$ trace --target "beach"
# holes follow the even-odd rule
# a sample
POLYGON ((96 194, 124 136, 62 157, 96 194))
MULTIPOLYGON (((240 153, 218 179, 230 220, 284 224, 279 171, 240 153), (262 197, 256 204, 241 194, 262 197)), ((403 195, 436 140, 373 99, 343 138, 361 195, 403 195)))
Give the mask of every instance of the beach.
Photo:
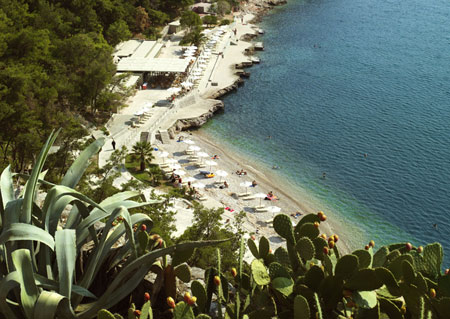
MULTIPOLYGON (((330 219, 320 225, 320 231, 328 236, 338 234, 343 240, 336 245, 347 253, 350 249, 345 245, 344 224, 327 211, 327 207, 316 201, 308 200, 294 188, 277 175, 275 171, 267 170, 248 159, 227 148, 218 141, 199 131, 190 129, 201 127, 223 104, 215 99, 237 89, 237 84, 240 79, 236 72, 235 65, 242 63, 249 63, 250 58, 246 52, 253 44, 247 39, 257 36, 259 26, 249 23, 256 18, 253 13, 243 13, 235 17, 235 23, 222 35, 221 40, 216 47, 216 54, 210 61, 196 88, 184 97, 176 100, 174 107, 170 109, 162 107, 153 107, 151 119, 141 127, 130 128, 123 124, 125 120, 134 115, 143 105, 170 96, 165 90, 140 90, 128 102, 128 107, 121 110, 112 119, 108 126, 112 133, 100 155, 100 164, 105 163, 112 151, 112 140, 116 141, 117 147, 133 145, 140 137, 141 132, 157 128, 159 132, 167 131, 170 139, 162 142, 161 137, 153 139, 155 150, 156 163, 163 163, 165 159, 158 156, 165 150, 182 168, 186 173, 182 178, 192 177, 206 186, 199 191, 204 199, 201 203, 208 208, 225 208, 225 221, 231 222, 235 217, 237 212, 244 211, 246 215, 243 225, 245 233, 268 237, 275 249, 285 241, 274 232, 271 221, 277 213, 289 214, 294 226, 304 215, 324 211, 330 219), (188 163, 188 156, 183 153, 189 145, 177 141, 181 136, 185 139, 191 139, 201 150, 210 156, 204 160, 211 160, 212 155, 218 155, 217 166, 207 168, 213 172, 221 170, 229 174, 221 179, 228 182, 229 188, 221 189, 217 176, 208 180, 198 173, 206 168, 198 169, 188 163), (268 194, 270 191, 276 196, 276 200, 268 201, 261 198, 250 199, 255 193, 268 194), (271 207, 276 212, 264 211, 255 211, 254 207, 262 205, 266 208, 271 207), (256 181, 257 187, 242 187, 242 183, 256 181), (240 176, 235 173, 243 169, 248 174, 240 176), (250 197, 243 197, 238 195, 245 192, 251 193, 250 197)), ((174 207, 184 218, 177 218, 178 235, 191 224, 187 222, 193 212, 182 203, 174 207)), ((172 41, 165 54, 169 55, 179 49, 172 41)), ((132 177, 124 171, 120 180, 124 181, 132 177)))

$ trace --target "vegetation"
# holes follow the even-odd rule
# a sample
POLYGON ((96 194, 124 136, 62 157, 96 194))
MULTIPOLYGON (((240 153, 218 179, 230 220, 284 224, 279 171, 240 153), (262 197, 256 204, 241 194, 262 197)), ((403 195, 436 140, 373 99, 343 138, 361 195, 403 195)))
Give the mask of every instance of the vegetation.
POLYGON ((2 128, 0 135, 0 168, 4 168, 10 163, 14 171, 25 172, 35 160, 32 155, 37 153, 52 130, 59 127, 71 128, 60 135, 56 143, 63 146, 60 152, 63 161, 55 161, 56 169, 52 178, 57 178, 70 164, 70 151, 77 151, 80 146, 73 142, 79 138, 79 132, 87 120, 99 125, 108 118, 110 111, 123 103, 129 91, 122 86, 122 77, 115 77, 115 67, 112 60, 113 45, 132 36, 154 38, 166 23, 172 19, 181 15, 187 6, 193 4, 193 0, 137 0, 61 1, 40 0, 36 1, 0 0, 0 124, 2 128))
POLYGON ((152 154, 153 149, 150 143, 145 141, 140 141, 135 144, 132 148, 132 155, 137 157, 139 159, 140 167, 140 171, 142 172, 144 171, 146 167, 146 163, 155 157, 152 154))
POLYGON ((203 22, 203 24, 205 24, 209 27, 210 27, 217 24, 218 23, 218 19, 217 16, 211 15, 206 15, 208 16, 204 16, 202 20, 203 22))
POLYGON ((104 139, 98 139, 83 151, 64 176, 60 184, 51 186, 42 204, 34 201, 45 176, 42 171, 50 148, 56 139, 56 134, 52 134, 46 142, 26 183, 23 193, 16 199, 13 184, 13 177, 9 165, 0 176, 1 191, 0 222, 0 318, 94 318, 102 308, 112 308, 133 292, 158 258, 172 254, 173 278, 164 274, 165 283, 174 282, 175 275, 185 279, 189 271, 183 261, 188 260, 195 248, 223 242, 193 242, 167 247, 159 237, 149 237, 153 222, 147 215, 140 213, 129 213, 132 209, 160 203, 157 199, 143 202, 130 200, 140 193, 129 191, 115 194, 98 204, 90 198, 74 189, 88 165, 89 158, 98 152, 104 143, 104 139), (97 231, 99 222, 104 225, 97 231), (123 236, 124 242, 119 242, 123 236))

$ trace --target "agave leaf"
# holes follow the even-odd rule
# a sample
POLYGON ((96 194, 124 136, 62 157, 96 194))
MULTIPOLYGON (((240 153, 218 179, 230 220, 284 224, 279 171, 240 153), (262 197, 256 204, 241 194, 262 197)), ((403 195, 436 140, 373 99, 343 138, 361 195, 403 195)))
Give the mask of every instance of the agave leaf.
POLYGON ((12 176, 10 165, 8 165, 3 171, 0 177, 0 185, 1 193, 3 208, 6 209, 6 205, 11 201, 15 199, 14 192, 12 176))
MULTIPOLYGON (((44 288, 50 290, 58 290, 59 288, 59 284, 57 281, 48 279, 48 278, 38 274, 35 274, 36 286, 44 288)), ((72 285, 72 292, 76 294, 94 299, 98 299, 97 297, 88 290, 84 288, 77 285, 72 285)))
POLYGON ((113 195, 103 200, 100 204, 101 207, 104 207, 111 204, 130 199, 131 198, 139 196, 140 193, 136 191, 123 191, 125 192, 120 192, 113 195))
POLYGON ((19 223, 21 208, 23 203, 23 199, 19 198, 8 202, 8 203, 5 208, 3 224, 3 228, 9 228, 11 224, 15 223, 19 223))
POLYGON ((68 187, 60 185, 57 185, 51 189, 46 197, 44 204, 43 210, 45 217, 45 226, 49 233, 53 235, 56 230, 57 224, 60 218, 62 212, 67 205, 68 204, 76 199, 87 203, 106 213, 102 207, 91 199, 83 194, 68 187))
POLYGON ((70 299, 71 294, 72 290, 72 283, 76 260, 76 245, 75 230, 66 229, 64 230, 57 230, 55 237, 55 246, 58 269, 59 283, 59 293, 64 296, 70 299))
POLYGON ((20 285, 20 292, 21 304, 24 310, 25 314, 28 319, 32 319, 34 314, 34 307, 37 300, 39 296, 39 290, 35 283, 33 267, 32 264, 30 251, 26 249, 19 249, 12 252, 12 257, 13 263, 19 276, 17 278, 20 285))
POLYGON ((54 133, 52 132, 41 150, 31 174, 30 179, 29 179, 25 188, 24 198, 24 202, 22 207, 22 211, 20 219, 22 222, 29 223, 31 222, 32 209, 32 205, 34 197, 36 192, 38 179, 43 167, 49 151, 55 140, 59 132, 54 133))
POLYGON ((94 155, 98 153, 105 143, 105 138, 99 138, 92 143, 85 149, 81 153, 74 162, 68 170, 65 175, 60 184, 69 187, 74 188, 78 183, 84 173, 86 169, 89 165, 89 159, 94 155))
POLYGON ((123 201, 111 204, 110 204, 102 208, 107 212, 94 209, 87 218, 86 218, 78 225, 76 229, 77 233, 77 250, 79 250, 84 243, 84 240, 88 237, 89 233, 89 227, 93 226, 96 222, 106 218, 110 215, 115 208, 119 206, 122 206, 128 209, 144 206, 152 203, 147 202, 143 203, 139 203, 132 201, 123 201))
POLYGON ((131 251, 133 259, 136 259, 138 255, 137 251, 133 229, 133 224, 129 213, 127 209, 123 207, 121 210, 121 214, 124 218, 124 223, 128 240, 131 246, 131 251))
POLYGON ((11 290, 19 286, 20 285, 19 280, 19 275, 17 271, 11 272, 0 281, 0 313, 4 315, 7 319, 20 319, 23 315, 14 313, 8 304, 7 300, 7 296, 11 290))
POLYGON ((55 318, 57 313, 58 307, 61 303, 64 314, 64 318, 76 318, 74 313, 67 298, 55 292, 42 291, 37 301, 35 306, 34 319, 44 319, 55 318))
POLYGON ((13 223, 6 229, 4 229, 0 236, 0 244, 3 244, 9 241, 16 241, 20 240, 33 241, 37 241, 43 243, 53 250, 54 248, 54 241, 52 236, 45 231, 38 227, 33 225, 22 223, 13 223))
MULTIPOLYGON (((27 181, 24 186, 20 192, 19 197, 23 197, 24 193, 25 193, 26 187, 31 175, 19 173, 14 173, 13 176, 17 175, 18 176, 26 180, 27 181)), ((40 172, 38 176, 37 183, 45 184, 53 186, 54 184, 48 182, 44 180, 46 173, 47 175, 48 170, 47 170, 40 172)))

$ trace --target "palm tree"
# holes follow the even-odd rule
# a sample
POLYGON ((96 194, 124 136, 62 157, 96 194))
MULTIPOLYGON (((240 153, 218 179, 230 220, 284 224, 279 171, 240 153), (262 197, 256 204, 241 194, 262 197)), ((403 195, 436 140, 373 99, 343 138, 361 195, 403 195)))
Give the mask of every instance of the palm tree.
POLYGON ((140 161, 140 171, 144 171, 145 169, 145 165, 146 161, 153 159, 155 158, 152 154, 152 147, 149 142, 144 141, 140 141, 135 144, 132 149, 133 155, 138 156, 140 161))

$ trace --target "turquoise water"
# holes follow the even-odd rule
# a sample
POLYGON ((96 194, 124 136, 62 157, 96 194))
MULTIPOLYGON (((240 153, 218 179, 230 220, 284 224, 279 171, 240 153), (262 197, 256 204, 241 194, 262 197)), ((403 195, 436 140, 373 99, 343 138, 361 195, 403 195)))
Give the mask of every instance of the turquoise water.
MULTIPOLYGON (((264 42, 265 50, 259 54, 262 63, 249 69, 251 77, 239 91, 224 98, 226 110, 205 127, 206 133, 268 167, 275 164, 283 167, 278 172, 325 204, 348 225, 357 225, 366 240, 375 239, 378 244, 408 240, 417 245, 443 240, 450 231, 449 213, 450 203, 450 26, 449 22, 450 8, 445 0, 418 1, 328 0, 294 1, 266 16, 262 24, 267 33, 259 40, 264 42), (322 172, 326 172, 326 180, 322 179, 322 172)), ((450 248, 444 245, 447 265, 450 261, 450 248)), ((355 247, 365 245, 359 241, 350 243, 355 247)))

